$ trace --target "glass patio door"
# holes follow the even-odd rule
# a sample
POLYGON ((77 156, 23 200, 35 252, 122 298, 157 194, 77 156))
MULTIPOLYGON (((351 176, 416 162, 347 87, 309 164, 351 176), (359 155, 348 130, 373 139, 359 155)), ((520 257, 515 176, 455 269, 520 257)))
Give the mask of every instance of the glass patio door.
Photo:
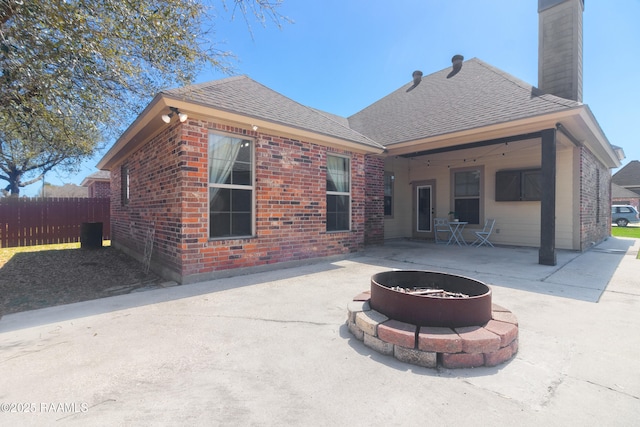
POLYGON ((421 239, 430 239, 434 238, 433 227, 433 220, 436 210, 436 180, 432 179, 413 182, 412 191, 412 215, 411 232, 412 238, 421 239))
POLYGON ((432 214, 433 210, 432 189, 432 185, 418 185, 416 188, 416 195, 415 193, 416 201, 416 231, 429 233, 432 232, 432 214))

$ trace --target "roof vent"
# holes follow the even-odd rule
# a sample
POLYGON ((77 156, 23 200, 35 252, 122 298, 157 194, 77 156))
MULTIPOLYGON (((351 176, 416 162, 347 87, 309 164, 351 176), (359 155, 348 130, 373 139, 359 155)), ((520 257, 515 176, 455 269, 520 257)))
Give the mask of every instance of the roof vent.
POLYGON ((413 85, 409 87, 406 91, 407 92, 408 92, 414 89, 421 81, 423 74, 421 71, 417 70, 412 73, 413 81, 413 85))
POLYGON ((451 72, 447 75, 447 78, 450 78, 454 76, 461 70, 464 58, 462 55, 457 54, 452 57, 452 64, 453 68, 451 72))
POLYGON ((414 86, 417 86, 421 81, 423 74, 421 71, 417 70, 412 73, 413 81, 414 86))

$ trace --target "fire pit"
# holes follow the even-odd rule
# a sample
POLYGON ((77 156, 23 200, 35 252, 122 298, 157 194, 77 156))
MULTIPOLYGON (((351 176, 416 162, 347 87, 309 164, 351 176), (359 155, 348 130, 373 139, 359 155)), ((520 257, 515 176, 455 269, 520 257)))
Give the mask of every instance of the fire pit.
POLYGON ((393 319, 419 326, 436 326, 453 327, 482 325, 491 320, 491 289, 483 283, 466 277, 443 273, 427 271, 388 271, 373 275, 371 279, 371 308, 393 319))
POLYGON ((484 283, 467 277, 430 271, 400 270, 379 273, 371 276, 371 289, 359 295, 349 304, 347 325, 350 332, 367 346, 383 354, 392 355, 401 361, 427 367, 465 368, 483 366, 494 366, 510 359, 516 354, 518 347, 518 323, 516 318, 509 310, 492 303, 491 289, 484 283))

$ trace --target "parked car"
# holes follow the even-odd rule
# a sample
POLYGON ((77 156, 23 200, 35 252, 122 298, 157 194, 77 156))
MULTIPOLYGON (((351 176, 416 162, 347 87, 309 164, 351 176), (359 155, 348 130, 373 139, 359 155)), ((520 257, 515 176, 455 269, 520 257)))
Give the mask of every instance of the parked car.
POLYGON ((636 223, 640 222, 639 214, 635 207, 630 205, 612 205, 612 223, 614 223, 621 227, 626 227, 630 223, 636 223))

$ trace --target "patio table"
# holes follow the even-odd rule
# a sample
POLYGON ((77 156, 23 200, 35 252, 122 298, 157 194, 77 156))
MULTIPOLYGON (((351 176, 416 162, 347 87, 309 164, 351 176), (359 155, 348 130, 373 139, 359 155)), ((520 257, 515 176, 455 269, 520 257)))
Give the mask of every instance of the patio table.
POLYGON ((460 246, 464 245, 468 245, 462 235, 464 228, 469 222, 457 221, 453 221, 448 223, 451 230, 451 236, 447 244, 453 244, 454 242, 460 246))

